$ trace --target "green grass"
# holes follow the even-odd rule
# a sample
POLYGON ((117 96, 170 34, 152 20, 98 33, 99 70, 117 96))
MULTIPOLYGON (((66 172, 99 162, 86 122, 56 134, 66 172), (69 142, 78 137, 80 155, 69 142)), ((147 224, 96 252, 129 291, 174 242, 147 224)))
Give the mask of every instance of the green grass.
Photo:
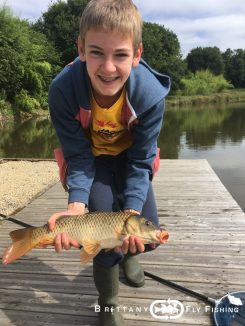
POLYGON ((197 105, 214 104, 223 103, 221 104, 228 103, 245 102, 245 89, 232 89, 230 90, 225 90, 221 92, 212 94, 210 95, 195 95, 191 96, 177 95, 171 95, 167 97, 166 102, 168 107, 171 106, 176 106, 197 105))

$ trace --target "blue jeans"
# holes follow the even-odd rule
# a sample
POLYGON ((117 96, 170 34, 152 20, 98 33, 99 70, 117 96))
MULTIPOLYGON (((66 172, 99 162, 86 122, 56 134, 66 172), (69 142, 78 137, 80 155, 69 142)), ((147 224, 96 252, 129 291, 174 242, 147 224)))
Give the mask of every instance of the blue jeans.
MULTIPOLYGON (((91 189, 88 206, 89 212, 98 211, 112 211, 116 212, 123 209, 123 197, 124 183, 126 179, 127 160, 126 153, 124 152, 116 156, 112 156, 102 155, 95 158, 95 168, 96 170, 94 180, 91 189)), ((141 214, 158 226, 159 223, 155 199, 151 181, 150 181, 147 197, 142 210, 141 214)), ((96 263, 104 267, 110 267, 121 262, 123 258, 123 254, 114 252, 113 250, 106 252, 103 249, 94 259, 96 263)), ((146 245, 146 251, 152 250, 151 246, 146 245)))

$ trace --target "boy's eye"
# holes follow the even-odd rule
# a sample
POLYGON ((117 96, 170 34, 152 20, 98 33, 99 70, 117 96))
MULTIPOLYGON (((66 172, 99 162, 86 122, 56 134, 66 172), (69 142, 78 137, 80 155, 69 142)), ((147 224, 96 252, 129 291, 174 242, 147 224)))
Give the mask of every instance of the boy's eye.
POLYGON ((94 50, 90 52, 92 54, 98 56, 104 54, 102 52, 95 50, 94 50))
POLYGON ((116 56, 119 57, 123 57, 121 58, 125 57, 128 57, 128 54, 126 53, 117 53, 116 56))

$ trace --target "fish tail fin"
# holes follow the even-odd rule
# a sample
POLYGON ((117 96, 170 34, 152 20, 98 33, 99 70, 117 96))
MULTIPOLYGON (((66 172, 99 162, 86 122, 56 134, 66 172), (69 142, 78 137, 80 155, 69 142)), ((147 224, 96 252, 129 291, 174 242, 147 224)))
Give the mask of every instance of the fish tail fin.
POLYGON ((31 238, 33 228, 23 228, 25 229, 21 229, 10 232, 10 236, 11 236, 13 242, 11 246, 7 248, 3 254, 2 261, 3 264, 8 264, 20 257, 21 257, 31 250, 35 245, 32 243, 31 238))

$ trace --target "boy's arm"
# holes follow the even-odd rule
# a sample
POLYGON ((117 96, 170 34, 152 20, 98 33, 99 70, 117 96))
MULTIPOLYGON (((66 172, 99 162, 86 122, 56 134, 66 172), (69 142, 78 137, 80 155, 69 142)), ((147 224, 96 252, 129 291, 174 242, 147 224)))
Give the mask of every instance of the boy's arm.
POLYGON ((94 158, 91 149, 90 143, 85 134, 80 122, 75 119, 76 112, 56 85, 52 84, 49 93, 49 99, 50 115, 55 129, 60 142, 65 159, 68 165, 68 170, 67 183, 69 196, 68 203, 80 202, 86 204, 87 204, 90 190, 94 176, 94 158))
MULTIPOLYGON (((65 160, 68 165, 67 183, 69 195, 68 202, 68 208, 66 212, 59 212, 54 214, 49 218, 48 223, 51 230, 55 227, 56 220, 62 215, 70 215, 85 214, 85 206, 88 202, 88 198, 94 175, 93 157, 89 141, 86 137, 79 121, 75 120, 75 114, 74 109, 67 100, 64 95, 54 83, 50 86, 49 95, 49 105, 51 118, 58 137, 60 141, 65 160)), ((57 235, 55 242, 55 251, 60 252, 63 248, 67 250, 72 246, 79 248, 78 242, 69 238, 64 232, 57 235)))
POLYGON ((152 165, 156 155, 157 149, 157 139, 161 130, 164 108, 164 101, 162 100, 150 109, 139 118, 139 123, 135 125, 132 132, 133 134, 133 144, 128 150, 128 165, 127 167, 128 171, 125 190, 124 193, 124 210, 129 209, 133 209, 141 213, 141 211, 146 198, 149 186, 149 181, 152 177, 152 165))

